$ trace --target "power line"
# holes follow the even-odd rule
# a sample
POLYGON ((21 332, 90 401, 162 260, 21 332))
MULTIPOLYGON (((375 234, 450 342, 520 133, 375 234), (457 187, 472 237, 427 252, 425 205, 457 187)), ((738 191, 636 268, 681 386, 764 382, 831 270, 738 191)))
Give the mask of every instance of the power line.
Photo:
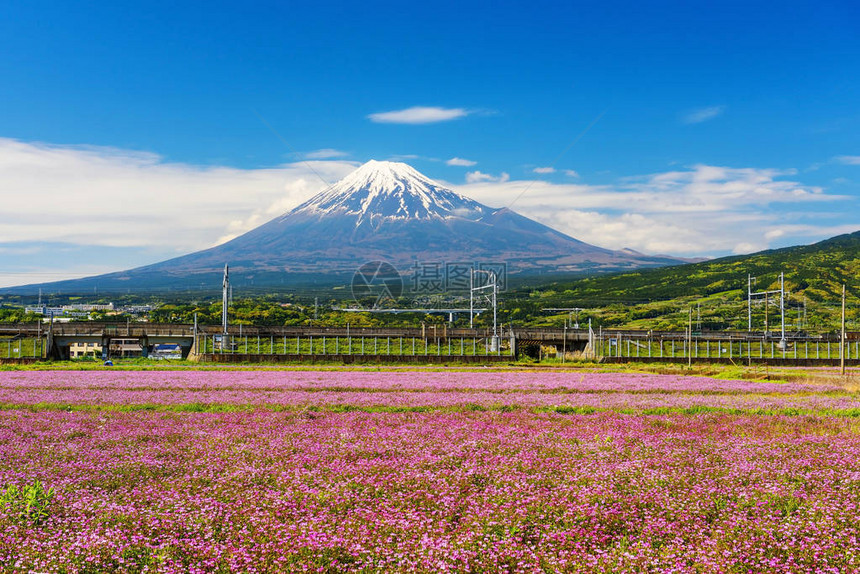
MULTIPOLYGON (((551 162, 549 167, 554 168, 560 159, 579 141, 587 134, 590 130, 605 114, 608 110, 608 108, 600 113, 587 127, 578 134, 571 143, 566 146, 562 152, 551 162)), ((532 179, 526 187, 507 207, 509 209, 533 186, 536 180, 532 179)))
POLYGON ((330 187, 331 183, 321 176, 305 158, 299 153, 295 151, 292 147, 262 116, 253 108, 251 108, 253 112, 258 118, 292 153, 328 187, 330 187))

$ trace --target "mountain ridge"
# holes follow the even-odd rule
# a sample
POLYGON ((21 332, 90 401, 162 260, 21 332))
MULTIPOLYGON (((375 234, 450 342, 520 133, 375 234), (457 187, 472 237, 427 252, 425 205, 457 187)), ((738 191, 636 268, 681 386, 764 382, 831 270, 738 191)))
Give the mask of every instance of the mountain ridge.
MULTIPOLYGON (((572 305, 608 309, 614 306, 624 306, 626 310, 615 310, 616 320, 612 323, 607 322, 609 312, 601 314, 602 324, 630 328, 681 328, 687 320, 688 309, 694 304, 711 328, 746 329, 746 295, 748 274, 757 279, 752 289, 757 291, 779 289, 779 272, 784 272, 786 289, 791 305, 804 304, 808 306, 810 314, 834 318, 838 313, 842 284, 846 285, 849 303, 856 306, 860 293, 857 279, 860 275, 860 231, 833 237, 810 244, 766 250, 746 255, 734 255, 692 264, 585 278, 579 280, 546 282, 541 285, 516 289, 508 296, 529 313, 543 307, 566 307, 572 305)), ((856 307, 849 310, 849 317, 857 315, 856 307)))

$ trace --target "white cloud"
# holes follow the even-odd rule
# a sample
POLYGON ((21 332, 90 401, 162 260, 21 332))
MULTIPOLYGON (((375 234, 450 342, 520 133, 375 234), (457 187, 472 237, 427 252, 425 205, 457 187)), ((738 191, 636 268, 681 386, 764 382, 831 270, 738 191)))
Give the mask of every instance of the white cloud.
MULTIPOLYGON (((20 284, 10 273, 27 271, 28 282, 50 280, 37 274, 63 270, 56 278, 122 269, 205 248, 230 239, 289 210, 353 170, 358 164, 341 160, 297 162, 262 170, 170 163, 155 154, 117 149, 28 143, 0 137, 0 285, 20 284), (25 249, 48 242, 75 246, 65 255, 49 262, 44 255, 27 257, 25 249)), ((466 173, 466 184, 452 187, 477 200, 496 207, 507 206, 522 194, 513 207, 519 212, 584 241, 609 248, 630 247, 644 252, 699 255, 747 252, 780 244, 805 242, 858 230, 856 198, 834 195, 793 180, 790 171, 698 165, 689 168, 621 179, 607 185, 587 185, 580 182, 557 184, 536 180, 511 181, 507 172, 496 175, 475 170, 466 173), (822 212, 825 202, 832 202, 832 208, 822 212)))
POLYGON ((740 250, 746 252, 770 247, 774 240, 821 238, 856 230, 860 225, 840 222, 837 217, 813 221, 817 217, 803 209, 788 213, 786 208, 854 198, 827 194, 820 188, 784 179, 789 172, 770 169, 738 168, 699 165, 692 168, 618 180, 614 185, 556 184, 543 181, 495 181, 485 174, 466 179, 468 184, 456 187, 459 192, 496 207, 508 206, 516 200, 513 209, 585 242, 616 249, 629 247, 646 252, 694 255, 723 254, 740 250), (773 234, 778 229, 785 233, 778 237, 773 234))
POLYGON ((156 154, 108 148, 27 143, 0 137, 0 242, 48 241, 99 246, 153 248, 167 250, 180 254, 207 247, 249 230, 258 224, 275 217, 326 187, 324 180, 333 182, 350 172, 357 164, 344 161, 314 161, 293 163, 274 168, 246 170, 228 167, 208 167, 166 162, 156 154))
POLYGON ((316 160, 340 158, 349 156, 348 152, 330 148, 325 148, 313 151, 304 154, 303 159, 312 160, 316 160))
POLYGON ((532 171, 537 174, 551 174, 556 172, 555 168, 551 167, 537 167, 532 170, 532 171))
POLYGON ((785 229, 777 228, 772 228, 765 233, 765 238, 770 239, 776 239, 781 237, 785 235, 785 229))
POLYGON ((566 176, 574 178, 578 178, 580 177, 579 173, 574 170, 570 169, 565 169, 564 172, 566 176))
POLYGON ((848 165, 860 165, 860 156, 839 156, 833 159, 837 162, 848 165))
POLYGON ((698 124, 715 118, 722 114, 725 110, 727 106, 721 105, 716 106, 712 106, 694 110, 685 114, 681 121, 686 124, 698 124))
POLYGON ((454 166, 471 167, 477 164, 477 162, 470 160, 457 157, 454 157, 446 161, 446 164, 450 166, 454 166))
POLYGON ((431 107, 416 106, 407 109, 369 114, 368 118, 372 121, 378 123, 413 124, 424 124, 448 121, 461 118, 467 116, 470 112, 462 108, 453 108, 431 107))
POLYGON ((733 247, 732 252, 734 254, 745 254, 754 252, 762 249, 761 245, 745 242, 740 242, 733 247))
POLYGON ((418 160, 428 162, 438 162, 442 161, 440 158, 415 154, 395 154, 384 158, 389 161, 403 162, 407 162, 407 163, 418 160))
POLYGON ((495 176, 476 170, 476 171, 466 173, 466 180, 468 184, 479 183, 493 182, 500 183, 507 182, 510 178, 509 174, 504 172, 499 176, 495 176))

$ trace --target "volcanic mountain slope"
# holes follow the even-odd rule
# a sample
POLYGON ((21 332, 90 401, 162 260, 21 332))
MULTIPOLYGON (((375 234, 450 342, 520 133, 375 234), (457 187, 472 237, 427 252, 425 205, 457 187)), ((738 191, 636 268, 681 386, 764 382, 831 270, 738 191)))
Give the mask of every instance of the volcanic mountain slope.
POLYGON ((240 284, 247 279, 255 285, 291 283, 296 277, 346 276, 367 260, 384 260, 404 269, 417 262, 507 262, 509 272, 564 272, 598 270, 617 270, 677 264, 684 261, 667 257, 651 257, 627 250, 613 251, 584 243, 507 209, 492 209, 442 186, 404 163, 370 161, 327 189, 287 213, 222 245, 148 266, 117 273, 53 284, 64 289, 121 288, 133 285, 151 288, 193 286, 213 281, 228 262, 240 284))
POLYGON ((629 255, 586 244, 506 209, 493 209, 443 187, 403 163, 370 161, 331 187, 284 215, 224 245, 183 258, 197 267, 202 261, 215 265, 229 260, 233 266, 246 260, 258 268, 309 271, 354 268, 357 261, 384 259, 396 265, 407 265, 414 261, 505 260, 519 269, 554 267, 559 263, 616 263, 623 268, 634 263, 629 255))

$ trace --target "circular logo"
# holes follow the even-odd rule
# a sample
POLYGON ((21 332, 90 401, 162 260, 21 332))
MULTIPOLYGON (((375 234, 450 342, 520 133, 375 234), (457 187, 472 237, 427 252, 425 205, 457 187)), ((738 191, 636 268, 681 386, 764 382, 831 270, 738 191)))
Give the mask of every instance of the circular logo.
POLYGON ((386 299, 393 300, 401 296, 403 289, 403 281, 397 270, 389 263, 382 261, 372 261, 363 264, 356 271, 351 282, 351 290, 353 297, 360 305, 376 308, 386 299))

